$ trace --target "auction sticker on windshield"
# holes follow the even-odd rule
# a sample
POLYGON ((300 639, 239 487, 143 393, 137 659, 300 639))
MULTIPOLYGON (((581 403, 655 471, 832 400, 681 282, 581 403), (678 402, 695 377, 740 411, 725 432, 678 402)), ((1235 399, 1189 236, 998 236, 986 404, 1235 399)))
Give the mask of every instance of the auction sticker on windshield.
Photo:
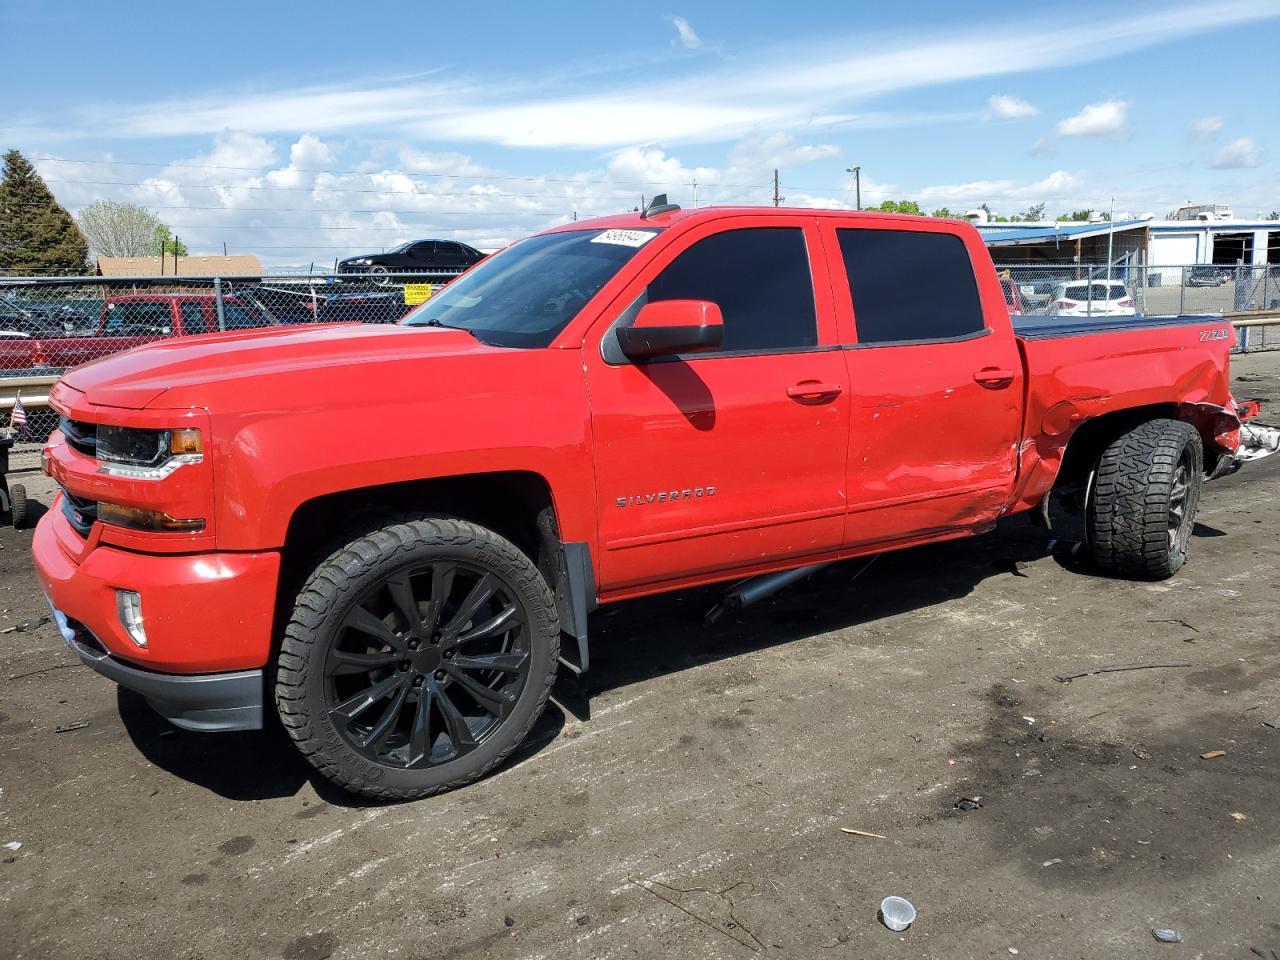
POLYGON ((644 245, 656 235, 655 231, 628 230, 622 229, 608 229, 595 237, 589 242, 596 243, 602 243, 627 246, 637 248, 644 245))

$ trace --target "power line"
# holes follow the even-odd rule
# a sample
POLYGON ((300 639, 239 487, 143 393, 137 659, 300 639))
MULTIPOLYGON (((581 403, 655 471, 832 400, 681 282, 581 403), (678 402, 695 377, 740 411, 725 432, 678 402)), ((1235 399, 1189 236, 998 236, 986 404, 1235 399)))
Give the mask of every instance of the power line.
MULTIPOLYGON (((271 170, 261 167, 175 162, 157 162, 114 160, 79 160, 46 156, 30 156, 29 161, 38 162, 116 166, 139 166, 169 169, 224 170, 247 172, 263 175, 273 172, 301 173, 359 177, 396 176, 416 181, 432 178, 463 180, 577 184, 588 186, 601 182, 580 177, 520 176, 480 173, 411 173, 398 170, 372 171, 368 170, 282 167, 271 170)), ((669 186, 673 181, 685 186, 685 181, 659 180, 623 180, 610 177, 608 182, 613 184, 643 186, 669 186)), ((760 186, 754 183, 709 183, 703 182, 702 187, 733 187, 752 188, 760 186)), ((98 181, 47 181, 52 182, 83 182, 92 183, 98 181)), ((814 187, 800 189, 835 189, 814 187)))

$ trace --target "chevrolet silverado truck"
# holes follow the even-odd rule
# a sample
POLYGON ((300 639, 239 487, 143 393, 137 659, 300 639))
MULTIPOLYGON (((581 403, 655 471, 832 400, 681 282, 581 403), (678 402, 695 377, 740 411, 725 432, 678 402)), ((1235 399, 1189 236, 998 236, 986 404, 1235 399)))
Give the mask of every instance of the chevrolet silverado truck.
POLYGON ((1234 330, 1221 318, 1010 318, 1001 284, 976 229, 955 221, 832 211, 716 208, 685 211, 664 202, 639 213, 565 225, 517 242, 457 279, 397 325, 336 324, 221 333, 149 345, 70 371, 50 392, 62 422, 44 450, 45 470, 61 487, 34 535, 34 565, 66 642, 92 669, 141 694, 176 726, 203 731, 259 729, 269 706, 308 761, 344 789, 379 798, 416 798, 469 782, 498 766, 531 730, 559 669, 589 668, 588 615, 599 604, 727 580, 767 586, 819 564, 982 533, 1024 510, 1085 543, 1097 569, 1122 578, 1165 579, 1184 564, 1202 483, 1276 449, 1278 431, 1250 424, 1258 406, 1232 398, 1227 371, 1234 330))

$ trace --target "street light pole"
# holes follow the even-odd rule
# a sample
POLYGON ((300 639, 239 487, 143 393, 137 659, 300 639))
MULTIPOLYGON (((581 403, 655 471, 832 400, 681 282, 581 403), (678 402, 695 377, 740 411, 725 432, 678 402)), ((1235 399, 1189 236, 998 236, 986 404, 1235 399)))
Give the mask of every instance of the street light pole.
POLYGON ((856 209, 861 211, 860 188, 860 166, 856 166, 851 168, 846 168, 846 172, 855 175, 856 204, 856 209))

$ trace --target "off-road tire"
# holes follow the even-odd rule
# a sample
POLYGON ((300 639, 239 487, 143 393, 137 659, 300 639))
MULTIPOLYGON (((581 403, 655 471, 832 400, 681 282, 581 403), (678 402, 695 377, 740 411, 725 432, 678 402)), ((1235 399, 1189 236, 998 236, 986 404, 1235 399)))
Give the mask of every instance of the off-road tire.
POLYGON ((275 698, 280 721, 301 752, 322 775, 352 793, 383 800, 419 798, 456 788, 486 775, 506 759, 525 738, 545 706, 557 672, 560 628, 554 596, 533 562, 512 543, 492 531, 465 521, 445 518, 405 518, 350 541, 322 561, 302 586, 284 632, 276 667, 275 698), (337 730, 325 702, 324 667, 330 644, 338 644, 339 624, 362 595, 383 580, 426 560, 459 561, 479 566, 495 576, 523 606, 528 626, 530 659, 527 678, 510 711, 491 735, 468 753, 434 766, 414 770, 374 762, 354 749, 337 730))
POLYGON ((29 503, 25 487, 20 484, 15 484, 10 487, 10 499, 11 503, 10 520, 15 529, 25 529, 29 519, 29 503))
POLYGON ((1203 480, 1203 452, 1201 438, 1193 426, 1181 421, 1158 419, 1142 423, 1121 435, 1105 448, 1097 462, 1089 497, 1086 521, 1092 558, 1102 573, 1130 579, 1155 580, 1169 578, 1185 564, 1189 538, 1193 526, 1203 480))

